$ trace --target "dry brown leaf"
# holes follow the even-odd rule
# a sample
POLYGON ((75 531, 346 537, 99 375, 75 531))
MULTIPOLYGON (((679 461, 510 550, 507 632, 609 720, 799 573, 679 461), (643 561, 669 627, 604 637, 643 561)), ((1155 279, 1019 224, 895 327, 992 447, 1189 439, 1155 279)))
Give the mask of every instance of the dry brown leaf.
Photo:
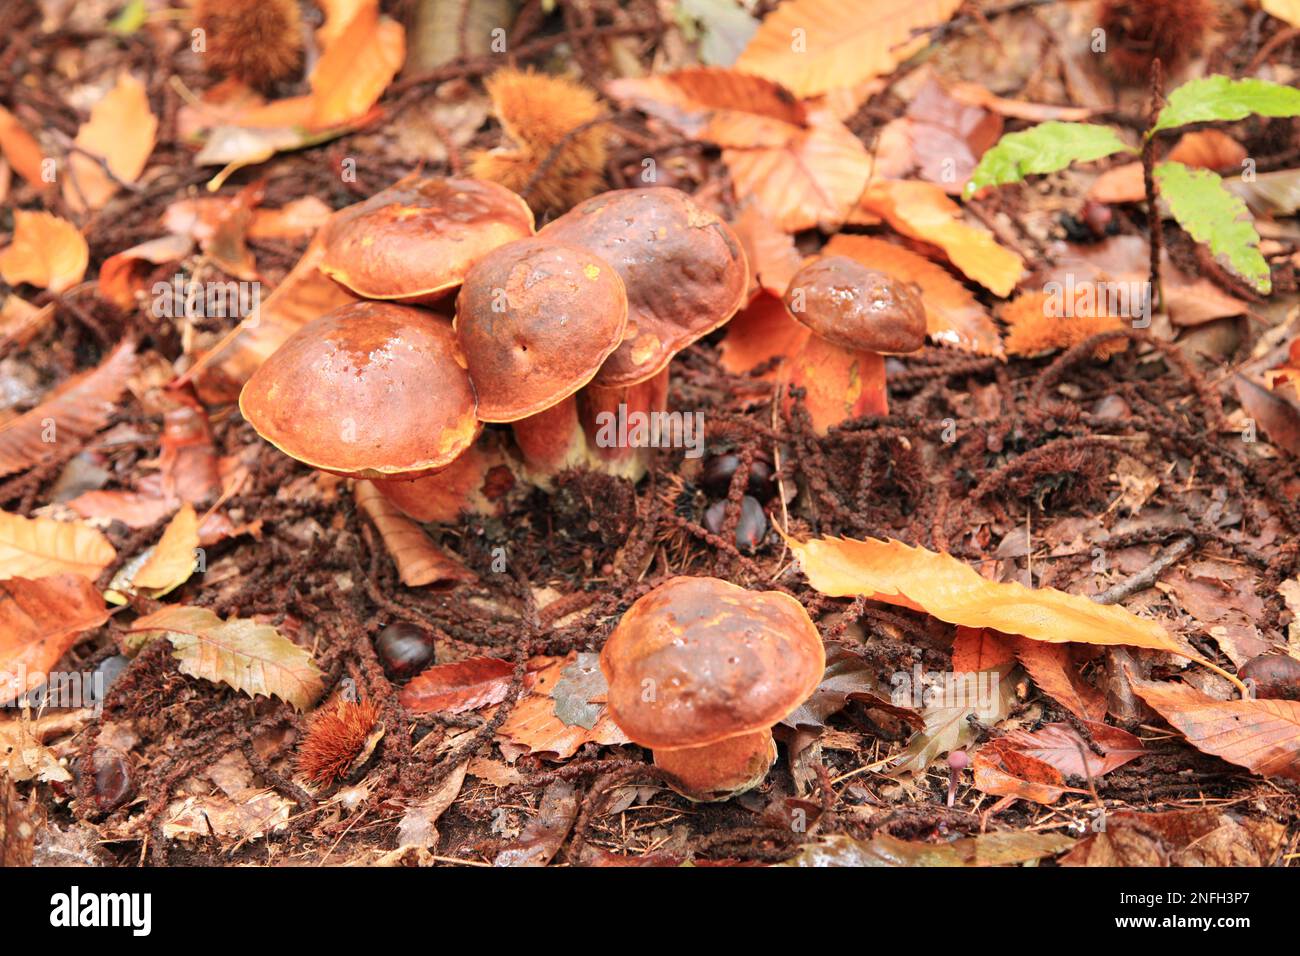
POLYGON ((379 532, 404 584, 409 587, 416 587, 437 583, 464 583, 476 580, 476 576, 458 560, 442 551, 415 522, 408 518, 393 504, 386 499, 370 481, 358 481, 355 486, 355 495, 358 506, 371 518, 379 532))
POLYGON ((1038 123, 1050 121, 1079 122, 1087 120, 1100 111, 1084 107, 1059 106, 1012 100, 995 95, 978 83, 960 82, 948 86, 948 94, 961 102, 982 107, 1003 116, 1038 123))
POLYGON ((971 627, 984 627, 1041 641, 1134 646, 1186 656, 1176 641, 1157 622, 1141 619, 1118 605, 1100 605, 1084 597, 1049 588, 1030 589, 1017 582, 996 582, 981 577, 972 567, 952 556, 909 546, 897 540, 824 538, 788 542, 811 585, 823 594, 836 597, 865 597, 918 610, 948 622, 971 627))
POLYGON ((833 237, 824 250, 825 255, 846 255, 872 268, 887 273, 904 282, 914 283, 920 288, 927 317, 927 334, 932 342, 984 355, 1003 356, 1003 346, 996 326, 988 314, 966 287, 940 266, 909 250, 876 238, 842 233, 833 237))
POLYGON ((69 572, 94 580, 116 557, 115 549, 102 533, 84 524, 58 521, 48 518, 29 518, 0 511, 0 580, 16 577, 37 578, 69 572))
POLYGON ((884 218, 895 230, 908 237, 937 246, 962 273, 1002 297, 1009 295, 1019 281, 1024 268, 1023 260, 1017 253, 1001 246, 990 232, 969 225, 962 219, 961 208, 936 185, 924 182, 882 180, 871 183, 861 197, 860 207, 867 212, 884 218))
POLYGON ((82 373, 62 383, 51 396, 23 415, 0 426, 0 477, 24 470, 52 456, 63 447, 83 441, 93 435, 109 418, 136 363, 135 344, 128 340, 119 345, 97 368, 82 373))
POLYGON ((529 752, 560 760, 568 759, 584 744, 593 742, 603 746, 625 744, 630 742, 609 715, 603 703, 599 705, 591 727, 576 723, 567 725, 556 713, 557 700, 552 694, 565 677, 565 670, 578 661, 578 654, 574 652, 563 658, 540 657, 529 661, 529 670, 521 697, 497 732, 498 737, 529 752))
POLYGON ((1217 700, 1187 685, 1168 683, 1151 683, 1129 677, 1135 692, 1198 749, 1265 776, 1277 776, 1300 781, 1300 702, 1278 699, 1259 699, 1217 700))
POLYGON ((171 520, 151 555, 133 576, 132 586, 137 589, 147 589, 167 592, 177 587, 188 579, 195 569, 196 552, 199 546, 198 518, 193 507, 187 502, 171 520))
POLYGON ((0 151, 17 173, 38 189, 46 189, 50 184, 43 176, 44 155, 39 144, 12 113, 0 105, 0 151))
POLYGON ((0 277, 13 286, 24 282, 56 292, 61 292, 79 283, 84 276, 89 260, 89 250, 85 239, 73 224, 50 213, 14 210, 15 228, 11 244, 0 253, 0 277))
POLYGON ((1019 661, 1040 689, 1082 720, 1101 720, 1106 714, 1106 701, 1104 693, 1084 681, 1073 662, 1069 645, 1044 643, 1013 636, 1005 636, 1019 661))
POLYGON ((1270 820, 1240 819, 1218 809, 1198 808, 1154 813, 1143 813, 1126 810, 1106 813, 1104 829, 1079 841, 1073 850, 1059 861, 1061 866, 1150 867, 1183 866, 1248 866, 1257 867, 1273 865, 1286 846, 1286 825, 1270 820))
POLYGON ((20 348, 27 346, 48 323, 54 312, 55 303, 51 302, 42 307, 35 306, 15 294, 9 294, 0 308, 0 347, 12 343, 20 348))
POLYGON ((989 629, 958 626, 954 637, 951 660, 953 670, 958 673, 976 673, 995 670, 1015 660, 1015 651, 1009 637, 989 629))
POLYGON ((787 0, 766 17, 735 64, 737 69, 779 81, 803 98, 892 73, 896 66, 927 45, 929 35, 912 33, 916 28, 930 28, 944 24, 961 5, 961 0, 880 0, 847 4, 840 0, 787 0))
POLYGON ((36 579, 15 577, 0 581, 0 705, 7 704, 28 691, 44 683, 48 672, 76 642, 77 635, 106 621, 108 612, 103 599, 90 580, 78 574, 62 573, 36 579))
POLYGON ((118 490, 102 491, 87 492, 67 502, 70 508, 84 518, 106 518, 118 521, 133 529, 150 527, 169 515, 177 508, 178 502, 157 496, 133 491, 118 490))
POLYGON ((563 780, 557 780, 548 785, 543 794, 537 815, 529 821, 520 835, 500 850, 494 859, 494 867, 544 867, 553 859, 571 830, 578 814, 579 803, 573 784, 563 780))
POLYGON ((430 667, 412 679, 402 690, 399 696, 400 703, 411 713, 442 713, 455 714, 499 703, 505 699, 515 666, 503 659, 488 657, 473 657, 459 661, 430 667))
POLYGON ((983 832, 975 836, 937 843, 902 840, 880 830, 868 842, 842 834, 825 835, 805 844, 797 855, 782 865, 804 867, 855 867, 868 866, 907 867, 974 867, 1019 865, 1061 853, 1075 845, 1071 838, 1062 835, 1021 831, 983 832))
POLYGON ((731 113, 754 114, 797 127, 807 126, 806 107, 778 82, 720 67, 698 67, 644 77, 616 79, 606 84, 610 95, 670 124, 692 137, 703 138, 713 117, 731 113))
POLYGON ((79 150, 69 154, 67 175, 63 178, 63 197, 74 212, 99 209, 119 190, 118 182, 134 183, 140 176, 154 147, 158 121, 150 110, 146 88, 140 80, 124 72, 114 87, 92 108, 89 120, 82 125, 74 141, 79 150), (98 160, 103 160, 112 176, 105 171, 98 160))
POLYGON ((224 683, 253 697, 260 695, 279 697, 300 710, 310 707, 320 696, 324 688, 322 675, 309 652, 278 633, 275 628, 247 619, 232 618, 224 622, 210 610, 198 607, 170 606, 136 620, 127 631, 126 641, 137 646, 153 639, 165 638, 171 641, 181 672, 206 680, 224 683))
MULTIPOLYGON (((786 359, 798 354, 812 332, 792 317, 779 297, 762 291, 752 302, 729 322, 721 346, 721 366, 731 374, 744 374, 777 358, 786 359)), ((773 379, 779 376, 780 365, 773 362, 763 378, 773 379)))

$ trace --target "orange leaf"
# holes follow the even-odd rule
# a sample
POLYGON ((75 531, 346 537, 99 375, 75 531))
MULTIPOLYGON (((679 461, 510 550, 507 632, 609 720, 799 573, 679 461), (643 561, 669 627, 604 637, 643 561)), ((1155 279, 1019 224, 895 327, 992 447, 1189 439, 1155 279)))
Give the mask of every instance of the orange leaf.
POLYGON ((198 520, 194 508, 187 502, 172 519, 164 531, 153 552, 132 578, 131 585, 134 589, 171 590, 188 580, 195 568, 196 551, 199 546, 198 520))
POLYGON ((144 289, 143 280, 150 267, 169 262, 178 262, 190 253, 194 242, 187 236, 169 235, 145 242, 113 255, 104 261, 100 268, 98 283, 101 297, 125 309, 134 306, 136 293, 144 289))
POLYGON ((874 0, 870 2, 845 3, 841 0, 788 0, 767 16, 735 64, 738 69, 782 82, 801 97, 812 96, 893 72, 895 67, 928 44, 928 34, 913 34, 914 29, 944 24, 961 5, 961 0, 874 0))
POLYGON ((53 315, 55 303, 51 302, 42 307, 35 306, 15 294, 9 294, 0 308, 0 347, 11 342, 21 348, 27 346, 53 315))
POLYGON ((21 176, 38 189, 45 189, 51 184, 43 179, 43 168, 44 155, 38 143, 12 113, 0 106, 0 151, 10 164, 21 176))
POLYGON ((116 558, 115 549, 103 534, 88 525, 45 518, 29 518, 0 511, 0 580, 16 577, 35 578, 72 572, 93 580, 116 558))
POLYGON ((732 225, 744 249, 749 262, 751 278, 764 290, 779 298, 783 296, 793 276, 800 266, 803 258, 796 248, 793 237, 781 229, 754 203, 746 205, 732 225))
POLYGON ((1021 752, 1004 736, 987 743, 972 755, 973 786, 989 794, 1022 799, 1047 805, 1055 802, 1066 792, 1083 792, 1067 786, 1061 773, 1050 764, 1021 752))
POLYGON ((524 692, 498 731, 498 737, 534 753, 561 760, 569 758, 583 745, 591 741, 603 747, 631 743, 610 716, 604 704, 599 704, 597 716, 590 727, 578 723, 568 724, 556 714, 557 699, 553 695, 557 687, 566 677, 565 671, 578 663, 578 652, 572 652, 565 658, 540 657, 529 661, 524 692))
POLYGON ((827 255, 845 255, 903 281, 917 284, 920 288, 927 315, 927 335, 933 342, 984 355, 1003 356, 1003 346, 996 326, 986 311, 964 285, 942 268, 924 257, 901 247, 876 238, 842 233, 833 237, 822 252, 827 255))
POLYGON ((710 123, 706 137, 725 146, 721 155, 732 177, 738 195, 752 195, 765 213, 787 231, 792 232, 817 226, 834 227, 844 222, 858 201, 872 171, 872 159, 861 140, 825 109, 810 114, 807 129, 756 115, 737 113, 717 114, 710 123))
POLYGON ((799 127, 806 126, 807 115, 805 107, 778 82, 720 67, 697 67, 639 78, 614 79, 607 84, 608 94, 668 123, 694 138, 703 138, 711 118, 729 112, 758 115, 799 127))
POLYGON ((398 21, 378 16, 378 4, 368 4, 360 9, 321 57, 309 78, 314 102, 311 125, 318 129, 346 123, 365 115, 377 102, 405 60, 405 31, 398 21))
POLYGON ((402 690, 399 696, 400 704, 413 713, 440 713, 455 714, 498 703, 504 700, 510 684, 514 666, 508 661, 490 657, 474 657, 452 663, 430 667, 412 679, 402 690))
POLYGON ((1075 715, 1085 720, 1101 720, 1107 711, 1105 695, 1081 678, 1071 659, 1070 648, 1066 645, 1044 643, 1010 635, 1006 639, 1012 646, 1016 656, 1039 688, 1075 715))
POLYGON ((475 580, 475 575, 458 561, 440 550, 418 525, 400 512, 397 507, 385 499, 371 481, 357 481, 355 488, 356 503, 373 521, 397 567, 402 583, 409 587, 445 582, 466 582, 475 580))
POLYGON ((154 147, 158 121, 150 110, 146 89, 143 83, 124 71, 114 87, 92 108, 89 120, 80 129, 74 142, 82 152, 73 152, 68 159, 68 173, 63 182, 63 195, 70 208, 77 212, 101 208, 117 191, 119 186, 104 170, 94 157, 102 159, 117 180, 132 184, 140 176, 154 147))
MULTIPOLYGON (((791 316, 780 297, 762 291, 751 303, 728 323, 725 336, 721 344, 721 366, 731 374, 744 374, 775 358, 790 358, 799 352, 811 335, 811 331, 791 316)), ((775 365, 762 377, 771 379, 778 375, 779 365, 775 365)))
POLYGON ((1025 264, 1018 254, 999 245, 990 232, 966 224, 961 217, 961 209, 940 187, 930 183, 910 181, 881 180, 872 183, 861 198, 861 208, 882 217, 901 234, 939 247, 962 273, 1002 297, 1008 296, 1019 280, 1025 264))
POLYGON ((970 566, 952 556, 909 546, 897 540, 816 538, 803 542, 788 542, 814 589, 833 597, 859 596, 911 608, 951 623, 973 627, 989 627, 1002 632, 1053 643, 1076 642, 1100 645, 1127 645, 1187 656, 1157 622, 1141 619, 1119 606, 1100 605, 1084 597, 1048 588, 1030 589, 1017 582, 996 582, 983 578, 970 566))
POLYGON ((947 92, 952 98, 969 105, 979 106, 1003 116, 1038 123, 1050 121, 1076 122, 1088 120, 1100 110, 1083 107, 1058 106, 1011 100, 995 95, 986 88, 975 83, 960 82, 949 85, 947 92))
POLYGON ((84 275, 89 261, 89 250, 85 239, 73 224, 50 213, 14 210, 15 229, 12 242, 0 255, 0 276, 12 286, 25 282, 56 292, 61 292, 80 282, 84 275))
POLYGON ((129 340, 119 345, 98 367, 67 380, 48 398, 23 415, 0 426, 0 477, 21 471, 53 455, 63 444, 82 441, 95 433, 108 419, 136 364, 135 345, 129 340))
MULTIPOLYGON (((1246 156, 1246 150, 1228 135, 1216 130, 1205 130, 1184 134, 1169 154, 1168 159, 1191 167, 1216 170, 1239 169, 1246 156)), ((1111 168, 1097 178, 1089 190, 1088 197, 1098 202, 1109 203, 1142 202, 1146 196, 1142 162, 1132 162, 1111 168)))
POLYGON ((995 670, 1002 666, 1015 660, 1015 654, 1010 637, 988 629, 957 626, 952 649, 952 666, 955 673, 976 673, 995 670))
POLYGON ((76 642, 77 634, 106 622, 109 614, 103 600, 91 581, 79 574, 64 573, 37 579, 17 577, 0 582, 0 705, 6 704, 44 682, 48 671, 76 642))
POLYGON ((1135 692, 1182 734, 1193 747, 1265 776, 1278 776, 1300 781, 1300 702, 1278 699, 1243 699, 1224 701, 1217 700, 1187 685, 1166 683, 1149 683, 1129 677, 1135 692))

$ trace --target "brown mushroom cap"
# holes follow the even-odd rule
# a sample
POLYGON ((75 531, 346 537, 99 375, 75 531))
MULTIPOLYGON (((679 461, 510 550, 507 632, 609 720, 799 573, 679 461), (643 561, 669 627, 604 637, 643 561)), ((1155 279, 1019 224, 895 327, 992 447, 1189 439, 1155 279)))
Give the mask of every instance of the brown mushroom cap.
POLYGON ((388 303, 362 302, 341 307, 299 329, 259 367, 243 388, 239 408, 261 436, 289 455, 322 470, 346 476, 371 478, 418 477, 446 467, 471 445, 480 430, 473 387, 459 358, 454 330, 448 320, 418 309, 388 303))
POLYGON ((730 227, 679 190, 658 187, 611 191, 589 199, 545 227, 539 235, 589 249, 610 263, 620 274, 626 287, 630 310, 624 340, 595 379, 600 385, 633 385, 660 373, 678 351, 727 322, 744 301, 748 284, 748 263, 738 239, 730 227))
POLYGON ((791 279, 783 300, 794 318, 827 341, 851 350, 897 353, 916 351, 924 344, 927 326, 925 311, 920 295, 910 286, 885 273, 871 269, 846 256, 825 256, 804 265, 791 279))
POLYGON ((661 749, 701 746, 773 726, 812 694, 822 679, 825 663, 822 640, 807 613, 796 599, 777 591, 753 592, 711 577, 675 577, 633 603, 605 645, 599 661, 609 684, 608 706, 616 722, 631 739, 644 746, 661 749))
POLYGON ((507 242, 533 234, 533 214, 523 199, 499 184, 470 179, 428 178, 403 180, 364 201, 336 212, 324 229, 325 252, 319 269, 364 298, 426 302, 459 285, 472 264, 487 252, 507 242))
POLYGON ((456 332, 478 395, 478 417, 486 422, 513 422, 540 413, 586 386, 622 340, 627 319, 627 299, 619 274, 607 263, 588 250, 538 236, 513 242, 488 253, 471 269, 457 299, 456 332))

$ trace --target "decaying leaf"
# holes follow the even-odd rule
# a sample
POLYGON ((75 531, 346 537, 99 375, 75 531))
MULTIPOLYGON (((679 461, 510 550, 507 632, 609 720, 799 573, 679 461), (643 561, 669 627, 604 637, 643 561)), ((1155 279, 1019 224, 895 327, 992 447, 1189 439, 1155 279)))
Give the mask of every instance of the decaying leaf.
POLYGON ((999 866, 1024 864, 1064 852, 1075 844, 1071 838, 1055 834, 1024 832, 991 832, 943 843, 904 841, 886 833, 878 833, 868 841, 861 841, 842 834, 828 835, 804 846, 798 855, 783 865, 802 867, 822 867, 999 866))
MULTIPOLYGON (((557 686, 565 678, 565 670, 577 660, 577 651, 563 658, 536 658, 530 661, 522 696, 498 731, 499 738, 528 752, 562 760, 572 756, 584 743, 593 742, 606 746, 628 743, 628 739, 613 721, 602 703, 598 717, 590 728, 577 724, 566 724, 556 713, 562 703, 555 696, 557 686)), ((591 702, 599 694, 593 694, 584 703, 591 702)))
POLYGON ((17 577, 36 579, 70 572, 93 580, 116 558, 116 551, 104 535, 90 526, 76 522, 63 522, 48 518, 31 518, 0 512, 0 580, 17 577))
POLYGON ((456 714, 499 703, 504 700, 509 687, 514 668, 508 661, 490 657, 474 657, 452 663, 437 665, 420 673, 403 687, 399 697, 401 704, 412 713, 439 713, 456 714))
POLYGON ((520 836, 497 853, 493 866, 504 867, 545 867, 554 857, 570 831, 578 814, 578 799, 572 784, 559 779, 546 787, 536 816, 529 821, 520 836))
POLYGON ((927 677, 918 667, 912 675, 899 675, 903 682, 895 685, 894 703, 909 700, 922 707, 923 728, 915 734, 887 772, 892 776, 923 773, 932 760, 972 742, 976 735, 969 718, 975 718, 987 725, 995 725, 1008 715, 1016 699, 1011 667, 976 673, 935 674, 933 683, 925 683, 927 677))
POLYGON ((1262 775, 1300 780, 1300 702, 1278 699, 1217 700, 1185 684, 1147 682, 1130 678, 1135 692, 1183 735, 1192 746, 1262 775))
POLYGON ((1060 862, 1061 866, 1146 867, 1191 866, 1270 866, 1286 845, 1285 825, 1269 820, 1242 819, 1222 810, 1211 807, 1155 813, 1144 813, 1126 810, 1106 813, 1104 829, 1081 840, 1060 862))
POLYGON ((195 569, 195 558, 199 543, 198 519, 193 507, 186 503, 170 522, 150 557, 135 574, 132 583, 134 587, 165 593, 177 587, 188 579, 195 569))
POLYGON ((171 642, 182 672, 206 680, 225 683, 252 696, 278 696, 301 711, 314 703, 323 690, 323 675, 313 661, 310 653, 279 634, 275 628, 247 619, 222 620, 207 608, 175 606, 165 608, 134 621, 127 633, 127 640, 137 646, 152 639, 165 638, 171 642))
POLYGON ((882 686, 872 667, 859 655, 840 645, 828 645, 826 655, 826 669, 821 683, 809 699, 781 721, 783 725, 802 730, 823 728, 825 720, 845 707, 849 701, 858 701, 886 710, 916 728, 923 726, 923 718, 916 708, 899 706, 891 701, 891 689, 882 686))
POLYGON ((15 577, 0 581, 0 705, 7 704, 44 682, 49 671, 75 643, 79 634, 106 622, 108 613, 102 598, 90 580, 78 574, 62 573, 38 579, 15 577))
POLYGON ((135 343, 127 339, 120 345, 96 368, 68 379, 49 397, 27 413, 0 426, 0 477, 21 471, 48 458, 69 445, 85 440, 97 432, 109 418, 136 363, 135 343))
POLYGON ((355 486, 356 503, 373 521, 396 565, 403 584, 412 587, 444 582, 462 583, 476 580, 476 575, 457 560, 439 549, 418 525, 403 514, 376 489, 371 481, 358 481, 355 486))
POLYGON ((989 794, 1024 799, 1043 804, 1055 803, 1064 793, 1087 793, 1087 789, 1067 784, 1067 777, 1079 778, 1080 784, 1089 776, 1095 779, 1142 755, 1143 749, 1140 740, 1124 731, 1098 722, 1084 721, 1093 739, 1105 752, 1101 755, 1095 754, 1074 728, 1067 724, 1048 724, 1036 731, 1014 730, 985 744, 972 757, 975 787, 989 794))

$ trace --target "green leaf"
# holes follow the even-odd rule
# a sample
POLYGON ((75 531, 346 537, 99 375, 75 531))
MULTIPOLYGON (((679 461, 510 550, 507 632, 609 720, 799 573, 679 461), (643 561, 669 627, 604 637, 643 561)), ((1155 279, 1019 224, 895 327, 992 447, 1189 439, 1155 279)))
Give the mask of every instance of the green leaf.
POLYGON ((1055 172, 1077 162, 1093 161, 1119 152, 1135 152, 1124 143, 1113 129, 1102 125, 1049 121, 1023 131, 1006 135, 983 155, 964 191, 964 197, 968 198, 980 187, 1021 181, 1026 175, 1055 172))
POLYGON ((1219 175, 1204 169, 1191 169, 1178 162, 1166 162, 1156 168, 1155 173, 1161 194, 1175 219, 1196 241, 1208 244, 1213 255, 1230 270, 1243 278, 1262 294, 1271 292, 1270 270, 1258 247, 1260 239, 1245 203, 1226 189, 1219 175))
POLYGON ((1193 123, 1241 119, 1253 113, 1273 117, 1300 115, 1300 89, 1251 78, 1238 80, 1222 75, 1215 75, 1186 83, 1170 93, 1166 105, 1159 114, 1156 124, 1148 134, 1193 123))

